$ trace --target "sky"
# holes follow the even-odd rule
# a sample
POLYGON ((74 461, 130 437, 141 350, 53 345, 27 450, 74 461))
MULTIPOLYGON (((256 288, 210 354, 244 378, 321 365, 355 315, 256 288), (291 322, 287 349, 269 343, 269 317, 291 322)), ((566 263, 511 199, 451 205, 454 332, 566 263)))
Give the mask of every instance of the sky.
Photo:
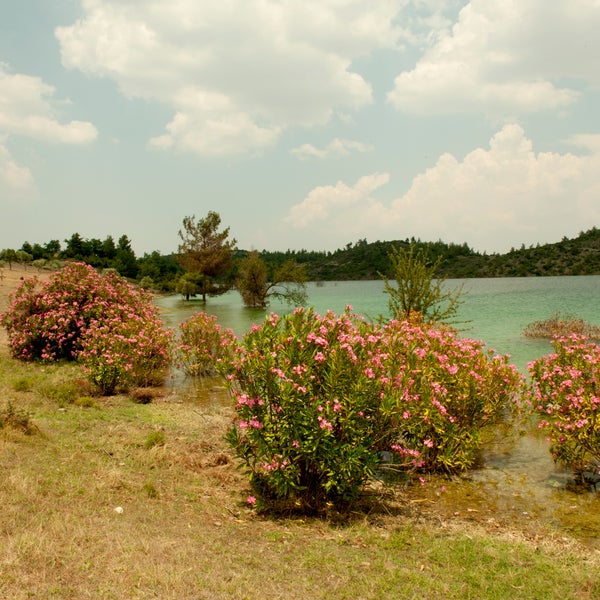
POLYGON ((358 240, 387 241, 411 238, 467 244, 477 251, 503 253, 517 247, 556 242, 600 224, 600 0, 117 0, 0 0, 0 248, 20 248, 23 243, 63 242, 76 232, 86 239, 127 236, 136 254, 177 252, 183 218, 217 212, 241 249, 334 251, 358 240))

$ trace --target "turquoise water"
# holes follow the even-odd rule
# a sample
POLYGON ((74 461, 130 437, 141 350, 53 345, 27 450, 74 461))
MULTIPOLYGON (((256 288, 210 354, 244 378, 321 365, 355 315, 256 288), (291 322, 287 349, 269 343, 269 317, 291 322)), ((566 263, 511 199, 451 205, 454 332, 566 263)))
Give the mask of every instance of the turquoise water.
MULTIPOLYGON (((470 279, 466 280, 449 280, 445 283, 451 290, 463 285, 463 301, 457 319, 469 322, 459 326, 463 336, 481 340, 498 353, 511 355, 511 362, 524 372, 528 362, 550 351, 549 341, 533 340, 522 335, 522 331, 529 323, 548 318, 559 311, 563 314, 575 315, 600 326, 600 276, 573 276, 569 277, 470 279)), ((387 314, 387 298, 381 281, 351 281, 341 282, 308 283, 309 304, 321 313, 330 310, 340 314, 348 304, 359 314, 372 318, 387 314)), ((165 311, 165 317, 170 324, 176 324, 199 309, 216 315, 221 325, 232 328, 240 337, 255 323, 261 323, 266 316, 264 311, 245 308, 238 293, 233 291, 219 297, 209 298, 205 306, 199 301, 184 302, 179 295, 159 299, 158 303, 165 311)), ((284 303, 274 301, 268 311, 283 314, 291 309, 284 303)))

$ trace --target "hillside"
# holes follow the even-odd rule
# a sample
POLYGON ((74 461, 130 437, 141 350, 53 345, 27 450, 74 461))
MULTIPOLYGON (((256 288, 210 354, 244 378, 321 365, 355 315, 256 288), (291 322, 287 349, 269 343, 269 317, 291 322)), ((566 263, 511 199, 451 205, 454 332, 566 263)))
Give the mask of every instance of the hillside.
POLYGON ((309 281, 379 279, 379 272, 391 276, 388 255, 392 246, 406 246, 413 243, 424 248, 432 261, 442 256, 439 275, 449 278, 505 277, 600 274, 600 230, 594 227, 572 239, 564 238, 559 242, 526 248, 514 249, 505 254, 494 254, 478 253, 465 244, 448 244, 442 241, 428 242, 412 239, 369 243, 364 239, 332 252, 297 251, 277 252, 262 251, 261 256, 270 266, 276 266, 289 259, 306 265, 309 281))

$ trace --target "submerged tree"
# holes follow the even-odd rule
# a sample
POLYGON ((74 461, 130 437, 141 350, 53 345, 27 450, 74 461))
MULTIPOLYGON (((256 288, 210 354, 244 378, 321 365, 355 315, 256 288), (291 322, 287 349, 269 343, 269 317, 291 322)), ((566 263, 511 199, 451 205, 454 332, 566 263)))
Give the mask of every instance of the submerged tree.
POLYGON ((198 276, 197 292, 205 303, 207 295, 215 295, 226 292, 231 287, 224 277, 228 272, 231 266, 233 253, 237 243, 235 239, 228 240, 230 227, 219 232, 221 221, 219 213, 210 211, 205 218, 196 220, 194 216, 186 216, 183 220, 183 229, 178 232, 182 242, 179 246, 178 261, 185 270, 198 276))
POLYGON ((289 260, 275 269, 270 278, 267 266, 257 251, 252 251, 240 262, 239 275, 236 285, 246 306, 256 308, 267 308, 269 298, 279 298, 293 305, 302 305, 306 303, 307 296, 305 287, 306 273, 303 265, 298 265, 295 261, 289 260))
POLYGON ((393 319, 405 319, 418 318, 428 322, 436 322, 447 321, 455 317, 462 300, 462 285, 454 291, 445 290, 445 279, 435 276, 443 259, 440 255, 434 262, 429 262, 422 248, 417 248, 412 242, 408 248, 392 247, 389 256, 396 285, 391 284, 385 276, 381 275, 385 286, 384 290, 389 296, 388 306, 393 319))

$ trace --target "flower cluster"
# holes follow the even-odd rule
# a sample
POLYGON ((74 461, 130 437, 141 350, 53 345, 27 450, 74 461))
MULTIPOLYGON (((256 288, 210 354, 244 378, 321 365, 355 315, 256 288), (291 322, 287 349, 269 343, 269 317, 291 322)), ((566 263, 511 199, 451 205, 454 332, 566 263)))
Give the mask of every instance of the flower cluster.
POLYGON ((551 444, 551 451, 555 461, 579 471, 589 468, 591 464, 600 465, 600 346, 591 342, 583 335, 573 334, 566 337, 560 337, 553 340, 554 352, 532 362, 528 366, 532 381, 531 393, 533 406, 542 417, 538 427, 547 433, 551 444))
POLYGON ((474 463, 480 444, 480 429, 503 418, 505 411, 517 405, 523 379, 505 358, 486 351, 480 342, 460 339, 452 330, 395 321, 385 325, 370 324, 353 314, 349 307, 341 317, 329 312, 322 317, 312 310, 299 309, 283 318, 273 315, 246 335, 236 354, 221 365, 235 398, 239 421, 228 433, 228 440, 249 471, 254 492, 263 502, 276 499, 292 500, 306 509, 318 510, 329 502, 346 503, 356 498, 364 483, 381 468, 383 460, 395 468, 411 472, 440 469, 450 471, 468 468, 474 463))
POLYGON ((198 312, 180 324, 180 341, 177 351, 177 365, 185 374, 192 377, 216 374, 218 364, 225 358, 229 356, 234 352, 238 342, 236 337, 232 330, 220 327, 215 317, 202 312, 198 312))
POLYGON ((14 293, 9 308, 1 315, 1 323, 7 330, 12 356, 24 360, 40 359, 48 361, 81 359, 91 379, 106 393, 112 392, 117 385, 142 384, 155 378, 170 362, 170 336, 163 328, 157 312, 148 293, 132 286, 114 272, 102 275, 88 265, 81 263, 71 263, 42 284, 35 278, 24 281, 14 293))
POLYGON ((407 468, 413 467, 421 470, 454 472, 471 468, 477 460, 481 444, 481 432, 485 427, 500 422, 508 412, 516 412, 521 408, 520 401, 524 388, 524 382, 517 369, 508 362, 508 357, 498 355, 486 349, 482 342, 459 337, 452 328, 424 324, 416 325, 407 321, 391 321, 381 330, 380 359, 376 360, 381 391, 381 418, 387 420, 386 428, 393 437, 393 446, 400 464, 407 468))
POLYGON ((82 337, 82 349, 78 356, 90 380, 106 395, 112 394, 117 387, 144 386, 158 385, 164 381, 166 371, 171 362, 172 332, 164 329, 161 320, 157 317, 132 315, 126 320, 115 317, 101 321, 94 321, 87 329, 82 337))

